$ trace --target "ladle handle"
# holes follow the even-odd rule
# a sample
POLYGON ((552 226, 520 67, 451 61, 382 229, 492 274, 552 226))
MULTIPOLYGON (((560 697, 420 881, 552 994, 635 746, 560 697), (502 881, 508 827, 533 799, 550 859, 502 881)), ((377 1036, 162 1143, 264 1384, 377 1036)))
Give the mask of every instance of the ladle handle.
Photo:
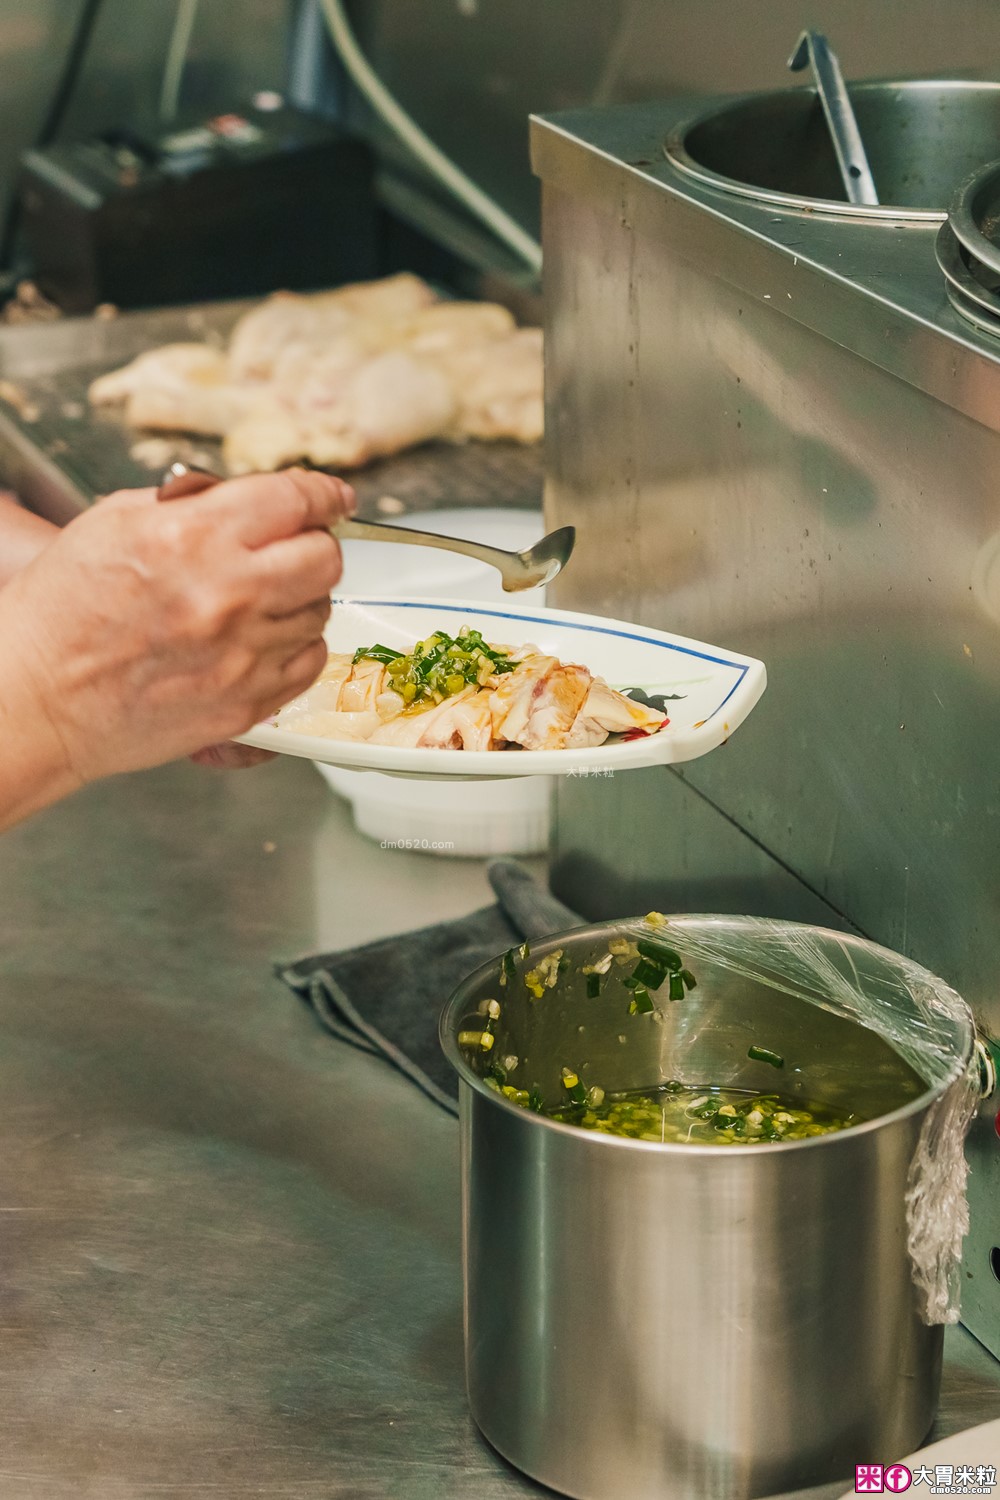
POLYGON ((857 122, 839 63, 825 36, 818 32, 806 30, 802 33, 787 66, 793 71, 800 71, 809 63, 812 69, 833 144, 848 200, 853 204, 877 206, 879 199, 857 122))

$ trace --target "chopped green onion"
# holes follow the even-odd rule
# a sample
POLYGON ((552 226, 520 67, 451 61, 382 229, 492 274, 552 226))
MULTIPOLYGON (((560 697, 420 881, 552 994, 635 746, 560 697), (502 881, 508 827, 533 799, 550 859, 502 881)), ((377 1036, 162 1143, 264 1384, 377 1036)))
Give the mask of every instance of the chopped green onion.
POLYGON ((562 1071, 562 1083, 570 1099, 575 1103, 584 1104, 587 1098, 587 1092, 584 1086, 580 1081, 578 1075, 571 1069, 564 1067, 562 1071))
POLYGON ((630 1013, 648 1014, 654 1011, 654 1003, 647 990, 641 986, 634 989, 632 1001, 630 1007, 630 1013))
POLYGON ((776 1068, 783 1068, 785 1060, 783 1056, 769 1049, 755 1045, 752 1045, 748 1050, 747 1056, 752 1060, 764 1062, 776 1068))
POLYGON ((513 948, 506 950, 501 961, 501 967, 500 984, 504 985, 510 980, 516 978, 517 974, 513 948))
POLYGON ((440 630, 416 643, 407 655, 380 644, 358 648, 353 657, 355 663, 365 659, 378 661, 387 667, 392 689, 400 694, 407 705, 430 706, 458 693, 471 684, 480 685, 497 673, 514 671, 517 665, 508 660, 509 652, 488 647, 477 631, 467 631, 455 639, 440 630))
POLYGON ((678 952, 662 944, 646 939, 639 939, 636 944, 639 953, 669 971, 678 972, 682 966, 682 960, 678 952))
POLYGON ((685 993, 685 988, 683 978, 679 972, 669 974, 669 997, 670 1001, 674 1001, 683 1000, 685 993))
POLYGON ((685 968, 680 971, 681 978, 689 991, 697 987, 697 980, 690 970, 685 968))
POLYGON ((519 955, 522 961, 527 960, 530 956, 530 945, 527 940, 520 946, 519 955))
POLYGON ((647 988, 655 990, 661 986, 667 977, 667 970, 643 956, 638 962, 632 973, 631 978, 647 988))
POLYGON ((597 972, 592 972, 586 976, 586 992, 588 998, 594 999, 599 997, 601 990, 601 977, 597 972))
POLYGON ((495 1039, 489 1028, 481 1031, 462 1031, 458 1033, 457 1041, 460 1046, 478 1047, 485 1051, 492 1049, 495 1039))
POLYGON ((369 648, 361 647, 356 650, 352 658, 354 665, 365 659, 371 659, 386 665, 403 659, 403 653, 380 644, 376 644, 369 648))
POLYGON ((542 1112, 543 1108, 543 1100, 541 1092, 537 1086, 533 1086, 529 1092, 528 1097, 528 1107, 535 1112, 542 1112))

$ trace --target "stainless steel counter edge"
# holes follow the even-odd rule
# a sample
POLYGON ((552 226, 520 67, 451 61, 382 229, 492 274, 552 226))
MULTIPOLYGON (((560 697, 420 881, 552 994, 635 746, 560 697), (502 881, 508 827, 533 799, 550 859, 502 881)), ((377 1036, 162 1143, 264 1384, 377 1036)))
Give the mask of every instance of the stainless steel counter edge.
POLYGON ((636 234, 670 244, 672 252, 692 264, 711 263, 728 285, 826 337, 986 426, 1000 432, 1000 343, 965 326, 950 306, 933 252, 938 224, 861 223, 831 215, 794 212, 751 202, 704 186, 674 169, 662 152, 668 132, 707 106, 687 100, 569 111, 531 118, 532 168, 548 188, 599 203, 636 234), (974 354, 974 377, 958 382, 949 347, 974 354))

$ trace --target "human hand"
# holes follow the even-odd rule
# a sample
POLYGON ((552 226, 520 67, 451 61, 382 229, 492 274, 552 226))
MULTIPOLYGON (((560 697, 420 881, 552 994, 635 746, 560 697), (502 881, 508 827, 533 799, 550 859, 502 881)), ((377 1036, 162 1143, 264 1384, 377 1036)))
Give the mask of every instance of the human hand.
POLYGON ((0 594, 0 633, 4 660, 0 682, 8 700, 47 728, 49 757, 56 749, 75 783, 151 765, 225 742, 275 711, 313 682, 327 660, 321 632, 330 612, 329 593, 341 574, 340 549, 325 527, 354 507, 350 487, 326 475, 292 470, 220 483, 210 492, 159 507, 152 491, 121 492, 71 522, 0 594))

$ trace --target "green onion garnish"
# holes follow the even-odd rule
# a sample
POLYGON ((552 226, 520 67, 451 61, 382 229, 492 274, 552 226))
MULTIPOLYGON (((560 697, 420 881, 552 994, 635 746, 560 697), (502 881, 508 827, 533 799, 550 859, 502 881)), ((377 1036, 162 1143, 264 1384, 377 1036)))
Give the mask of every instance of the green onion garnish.
POLYGON ((654 1003, 647 990, 642 987, 636 987, 633 992, 633 997, 629 1007, 630 1013, 648 1014, 654 1011, 654 1003))
POLYGON ((514 948, 506 950, 501 961, 501 969, 500 982, 502 986, 510 980, 516 978, 517 973, 514 955, 514 948))
POLYGON ((403 653, 380 644, 376 644, 371 647, 363 647, 356 649, 352 659, 354 665, 364 659, 372 659, 384 664, 403 659, 403 653))
POLYGON ((669 980, 669 997, 670 1001, 674 1001, 683 1000, 685 993, 685 988, 684 981, 680 972, 670 973, 669 980))
POLYGON ((517 664, 510 662, 508 652, 489 647, 479 632, 464 627, 455 638, 439 630, 416 644, 408 654, 380 644, 358 648, 353 655, 354 663, 369 658, 389 667, 391 689, 400 694, 406 704, 421 707, 439 703, 470 686, 480 686, 480 669, 484 662, 491 675, 514 671, 517 664))
POLYGON ((588 998, 594 999, 599 997, 601 989, 601 976, 596 973, 591 973, 586 976, 586 992, 588 998))

